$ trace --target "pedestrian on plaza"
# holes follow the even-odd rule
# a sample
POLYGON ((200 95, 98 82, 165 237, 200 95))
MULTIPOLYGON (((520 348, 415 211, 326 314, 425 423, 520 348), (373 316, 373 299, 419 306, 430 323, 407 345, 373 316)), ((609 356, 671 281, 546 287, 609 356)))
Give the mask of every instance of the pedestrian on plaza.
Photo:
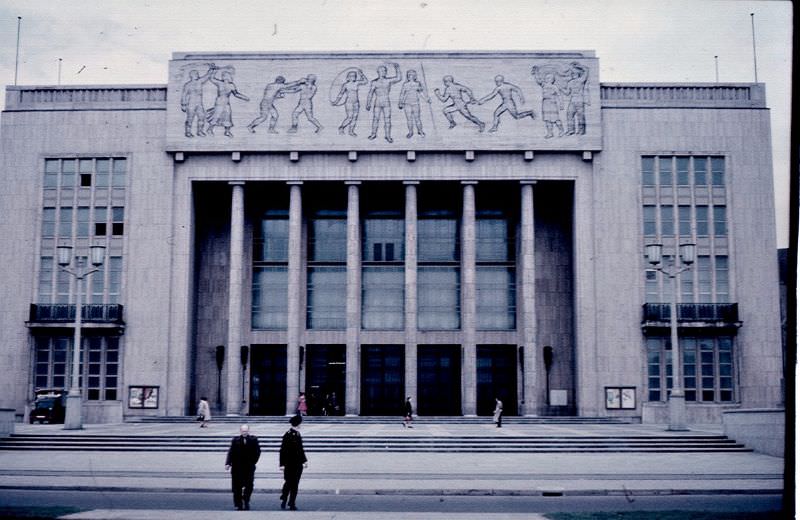
POLYGON ((299 429, 302 419, 301 415, 295 415, 290 420, 291 427, 283 436, 280 449, 279 460, 279 467, 284 473, 284 482, 280 496, 281 504, 281 509, 286 509, 288 499, 289 510, 297 510, 296 504, 299 482, 304 468, 308 466, 299 429))
POLYGON ((407 396, 405 403, 404 409, 404 413, 403 426, 407 428, 414 428, 411 424, 413 420, 413 409, 411 401, 411 396, 407 396))
POLYGON ((257 437, 249 434, 249 427, 246 423, 240 426, 240 435, 233 438, 227 454, 225 465, 226 471, 231 471, 231 483, 235 510, 250 510, 250 498, 253 490, 255 469, 261 453, 259 442, 257 437))
POLYGON ((197 419, 202 421, 200 427, 203 428, 207 427, 207 423, 211 418, 210 407, 208 401, 206 397, 201 397, 197 409, 198 416, 197 419))
POLYGON ((493 419, 496 424, 497 428, 502 428, 503 403, 500 399, 496 397, 496 404, 494 412, 493 419))
POLYGON ((304 391, 299 394, 298 401, 297 409, 296 411, 298 415, 302 416, 306 416, 307 414, 308 407, 304 391))

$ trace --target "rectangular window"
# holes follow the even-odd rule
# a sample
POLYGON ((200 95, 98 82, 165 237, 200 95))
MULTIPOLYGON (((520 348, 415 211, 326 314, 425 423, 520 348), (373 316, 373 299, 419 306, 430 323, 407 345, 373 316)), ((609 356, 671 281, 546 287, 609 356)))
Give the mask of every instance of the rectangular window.
POLYGON ((662 343, 656 339, 651 338, 647 340, 648 386, 648 401, 661 401, 662 397, 662 376, 661 372, 662 362, 662 343))
MULTIPOLYGON (((88 336, 83 339, 81 348, 79 382, 85 398, 90 401, 118 400, 118 385, 120 350, 118 337, 110 336, 88 336)), ((66 389, 71 375, 72 361, 72 338, 65 336, 40 336, 35 339, 35 370, 34 382, 35 390, 50 389, 66 389)))
POLYGON ((113 166, 112 187, 126 187, 126 165, 127 161, 123 158, 118 158, 113 160, 113 166))
POLYGON ((99 267, 97 272, 95 272, 88 276, 90 291, 88 295, 88 301, 97 304, 102 304, 104 299, 105 291, 105 272, 106 265, 104 264, 99 267))
POLYGON ((105 207, 94 207, 94 232, 95 236, 107 236, 107 227, 108 209, 105 207))
POLYGON ((707 164, 708 162, 706 158, 693 157, 694 169, 694 182, 695 186, 706 186, 708 183, 707 164))
POLYGON ((689 157, 676 157, 676 165, 677 173, 676 180, 678 186, 690 186, 689 171, 689 157))
POLYGON ((116 236, 120 236, 124 234, 124 207, 112 207, 112 235, 116 236))
POLYGON ((287 309, 288 305, 288 267, 284 265, 278 266, 257 266, 253 268, 251 317, 253 329, 264 330, 281 330, 286 328, 288 323, 287 309))
POLYGON ((725 162, 723 157, 712 157, 711 160, 712 185, 719 187, 725 186, 725 162))
POLYGON ((680 274, 681 296, 680 303, 694 303, 693 276, 692 271, 685 271, 680 274))
POLYGON ((678 207, 679 213, 679 232, 681 237, 688 238, 692 238, 692 221, 691 217, 692 215, 691 206, 683 205, 678 207))
POLYGON ((683 355, 683 362, 685 401, 697 401, 697 388, 696 381, 697 363, 696 340, 693 338, 681 338, 680 342, 683 355))
POLYGON ((282 215, 275 215, 270 218, 265 218, 261 220, 260 227, 254 239, 253 261, 257 262, 288 262, 289 252, 288 253, 289 226, 288 213, 284 211, 282 215))
POLYGON ((45 256, 40 258, 38 303, 51 303, 52 299, 53 279, 54 257, 45 256))
POLYGON ((511 267, 489 266, 477 266, 476 271, 476 316, 477 322, 476 329, 481 330, 511 330, 515 329, 516 303, 515 270, 511 267))
POLYGON ((95 179, 95 186, 105 188, 109 187, 110 165, 110 159, 97 159, 95 164, 96 168, 95 179))
POLYGON ((118 303, 121 295, 123 260, 122 256, 113 256, 108 258, 108 264, 109 279, 108 286, 106 290, 108 298, 108 303, 118 303))
POLYGON ((56 208, 50 207, 44 207, 42 215, 42 237, 51 237, 55 236, 56 226, 56 208))
POLYGON ((697 236, 702 236, 704 237, 709 235, 709 217, 708 206, 699 205, 695 207, 696 217, 696 230, 697 236))
POLYGON ((714 232, 715 236, 720 237, 727 235, 726 210, 725 206, 717 205, 713 207, 714 221, 714 232))
POLYGON ((362 221, 362 260, 366 262, 402 262, 404 258, 405 223, 403 219, 397 218, 367 218, 362 221))
POLYGON ((659 160, 659 183, 662 188, 671 188, 673 184, 672 165, 672 157, 660 157, 659 160))
POLYGON ((309 261, 318 262, 346 262, 347 250, 347 221, 343 218, 315 218, 311 220, 309 227, 309 261))
POLYGON ((661 215, 661 232, 662 236, 671 236, 675 234, 674 220, 673 213, 673 206, 669 205, 660 205, 661 215))
POLYGON ((509 220, 502 218, 478 218, 476 221, 476 260, 479 262, 505 262, 510 261, 514 258, 513 243, 509 233, 509 220))
POLYGON ((90 207, 78 207, 77 212, 77 219, 76 236, 80 238, 84 238, 89 236, 89 215, 90 207))
POLYGON ((700 362, 700 379, 701 387, 700 396, 702 401, 715 401, 715 382, 716 374, 714 345, 712 339, 702 339, 698 341, 700 362))
POLYGON ((311 329, 334 330, 344 330, 346 326, 346 266, 326 266, 324 267, 308 267, 307 304, 307 327, 311 329))
POLYGON ((656 206, 651 205, 647 205, 643 207, 643 221, 644 227, 643 231, 645 236, 657 236, 657 229, 656 206))
POLYGON ((74 188, 76 183, 76 169, 75 160, 69 159, 62 160, 61 189, 74 188))
POLYGON ((728 256, 716 256, 715 260, 716 296, 715 301, 718 303, 725 303, 730 302, 729 283, 729 279, 728 256))
POLYGON ((719 389, 719 401, 724 402, 730 402, 734 401, 733 355, 732 353, 733 343, 730 337, 722 337, 717 340, 718 357, 719 389))
POLYGON ((59 210, 59 220, 58 233, 59 237, 64 238, 72 238, 72 227, 73 207, 60 207, 59 210))
POLYGON ((59 167, 59 160, 55 159, 46 159, 45 163, 44 188, 50 188, 54 189, 58 187, 59 167))
POLYGON ((423 330, 456 330, 460 328, 460 276, 458 267, 434 266, 421 266, 418 271, 417 287, 418 291, 418 329, 423 330))
POLYGON ((655 186, 654 157, 650 156, 642 156, 642 162, 641 166, 642 170, 642 185, 648 187, 655 186))
POLYGON ((710 257, 705 255, 703 256, 698 256, 695 269, 697 276, 697 295, 699 303, 712 303, 712 277, 710 257))
POLYGON ((404 326, 404 267, 374 266, 364 266, 362 274, 362 328, 366 330, 402 330, 404 326))
POLYGON ((454 218, 420 218, 418 222, 418 262, 454 262, 459 260, 458 220, 454 218))
POLYGON ((645 292, 646 302, 651 303, 660 303, 660 293, 658 283, 658 275, 657 271, 649 270, 645 270, 645 292))

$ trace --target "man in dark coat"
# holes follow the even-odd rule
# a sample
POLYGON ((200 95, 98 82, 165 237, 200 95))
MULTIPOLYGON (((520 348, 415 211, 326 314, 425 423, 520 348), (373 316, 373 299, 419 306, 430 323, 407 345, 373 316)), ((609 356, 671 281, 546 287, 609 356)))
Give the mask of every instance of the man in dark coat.
POLYGON ((240 435, 233 438, 227 454, 225 465, 226 469, 231 471, 231 480, 234 503, 236 510, 250 510, 250 498, 253 490, 255 469, 261 453, 259 442, 257 437, 249 434, 249 426, 245 424, 240 426, 240 435))
POLYGON ((282 510, 286 508, 287 500, 290 510, 297 510, 296 504, 299 482, 302 474, 303 468, 307 467, 307 459, 304 450, 301 436, 299 432, 299 427, 303 418, 299 415, 295 415, 290 420, 291 427, 283 436, 280 451, 279 465, 280 469, 284 471, 284 483, 280 497, 282 510))

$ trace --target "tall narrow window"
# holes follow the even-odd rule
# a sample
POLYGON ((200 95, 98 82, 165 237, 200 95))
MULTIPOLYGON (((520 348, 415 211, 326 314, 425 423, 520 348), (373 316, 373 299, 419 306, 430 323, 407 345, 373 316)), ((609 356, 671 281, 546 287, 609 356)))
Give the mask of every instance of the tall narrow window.
POLYGON ((341 210, 317 210, 309 221, 308 246, 309 253, 307 287, 307 328, 312 329, 341 330, 346 327, 346 268, 347 246, 347 226, 346 213, 341 210))
POLYGON ((692 215, 691 206, 686 205, 682 205, 678 207, 679 213, 679 233, 682 238, 692 238, 692 231, 691 226, 692 222, 691 215, 692 215))
POLYGON ((689 157, 676 157, 676 170, 677 168, 676 184, 679 186, 690 186, 689 165, 689 157))
POLYGON ((695 186, 706 186, 708 183, 708 177, 707 170, 708 162, 706 158, 696 157, 693 159, 694 167, 694 182, 695 186))
POLYGON ((711 160, 712 185, 716 187, 721 187, 725 186, 725 173, 724 158, 720 157, 712 157, 711 160))
POLYGON ((646 156, 642 158, 642 186, 655 186, 654 157, 646 156))
POLYGON ((672 157, 661 157, 659 160, 659 184, 663 187, 672 187, 673 183, 672 168, 672 157))
POLYGON ((265 211, 254 233, 253 246, 253 269, 251 315, 253 329, 280 330, 286 328, 288 323, 287 307, 288 303, 288 240, 289 232, 288 209, 273 209, 265 211))
POLYGON ((418 222, 418 276, 417 280, 418 296, 418 328, 422 330, 452 330, 460 328, 460 310, 459 221, 452 210, 436 209, 421 210, 418 222))
POLYGON ((664 236, 671 236, 675 234, 675 230, 673 212, 673 206, 669 205, 660 205, 661 213, 661 234, 664 236))
POLYGON ((721 303, 726 303, 730 301, 729 281, 728 256, 715 256, 716 294, 716 302, 721 303))
POLYGON ((721 205, 716 205, 713 207, 714 219, 714 232, 715 236, 720 237, 727 235, 726 207, 721 205))
POLYGON ((379 209, 369 209, 362 221, 362 328, 366 330, 402 330, 404 326, 404 257, 405 223, 399 210, 379 209))
POLYGON ((696 217, 696 230, 697 236, 709 236, 709 217, 708 206, 703 205, 699 205, 695 207, 696 217))
POLYGON ((516 279, 513 261, 515 247, 512 233, 513 225, 512 220, 500 210, 480 209, 476 216, 476 326, 477 330, 510 330, 516 327, 516 279))
POLYGON ((645 236, 651 237, 657 235, 657 227, 656 206, 650 205, 645 205, 643 208, 643 221, 644 227, 643 231, 645 236))

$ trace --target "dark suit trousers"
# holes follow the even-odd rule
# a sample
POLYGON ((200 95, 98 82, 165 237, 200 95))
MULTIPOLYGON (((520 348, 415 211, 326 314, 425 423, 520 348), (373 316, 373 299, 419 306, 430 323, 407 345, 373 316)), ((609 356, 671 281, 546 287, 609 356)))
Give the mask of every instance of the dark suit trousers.
POLYGON ((284 467, 284 479, 285 481, 282 489, 281 500, 287 500, 290 507, 294 506, 298 492, 299 483, 303 470, 303 465, 291 466, 288 465, 284 467))
POLYGON ((232 490, 235 508, 241 507, 245 504, 249 504, 250 498, 253 491, 254 483, 254 475, 255 467, 251 468, 232 468, 231 475, 232 490))

